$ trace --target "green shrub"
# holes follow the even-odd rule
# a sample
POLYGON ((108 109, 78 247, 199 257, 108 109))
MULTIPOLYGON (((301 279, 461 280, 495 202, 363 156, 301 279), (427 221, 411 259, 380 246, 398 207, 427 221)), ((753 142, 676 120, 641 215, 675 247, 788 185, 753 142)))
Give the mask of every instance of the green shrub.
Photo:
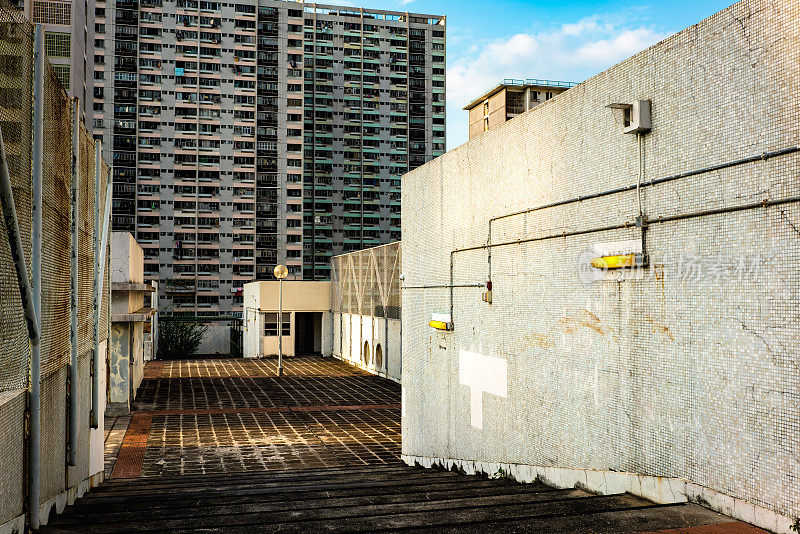
POLYGON ((207 327, 205 324, 189 321, 184 321, 173 318, 160 318, 158 328, 158 359, 179 359, 188 357, 196 353, 200 345, 207 327))

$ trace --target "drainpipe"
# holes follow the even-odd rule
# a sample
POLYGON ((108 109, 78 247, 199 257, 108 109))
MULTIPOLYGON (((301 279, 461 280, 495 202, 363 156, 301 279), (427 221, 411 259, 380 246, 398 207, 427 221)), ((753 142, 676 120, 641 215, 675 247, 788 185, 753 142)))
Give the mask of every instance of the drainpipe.
POLYGON ((71 189, 70 222, 72 237, 70 251, 71 268, 70 277, 71 294, 70 309, 70 338, 71 344, 69 378, 69 441, 67 462, 69 466, 75 466, 78 437, 78 311, 78 258, 79 234, 77 221, 78 215, 78 186, 80 167, 80 157, 79 114, 78 110, 79 99, 75 98, 73 104, 72 123, 72 178, 71 189))
MULTIPOLYGON (((44 72, 45 64, 44 41, 44 32, 42 24, 37 24, 35 28, 34 49, 33 120, 32 163, 31 179, 32 193, 31 268, 31 286, 36 325, 41 325, 41 282, 42 246, 42 199, 44 127, 43 123, 44 107, 44 72)), ((39 529, 41 415, 41 343, 32 343, 31 356, 29 394, 30 416, 28 505, 30 518, 29 522, 32 529, 39 529)))
MULTIPOLYGON (((95 256, 98 267, 95 273, 96 282, 94 298, 95 308, 93 364, 95 369, 99 371, 102 357, 99 350, 100 313, 102 308, 103 284, 104 280, 108 282, 109 292, 111 287, 110 272, 106 272, 108 244, 110 232, 112 201, 113 179, 113 169, 109 168, 103 217, 102 232, 98 235, 96 231, 96 241, 99 241, 99 256, 95 256)), ((100 405, 100 372, 95 372, 93 378, 93 428, 98 428, 101 415, 94 408, 100 405)), ((97 141, 95 152, 96 183, 99 183, 101 172, 101 143, 97 141)), ((111 311, 111 299, 109 298, 108 313, 109 337, 110 339, 111 311)), ((99 186, 96 191, 96 197, 99 197, 99 186)), ((96 211, 96 219, 99 215, 99 207, 96 211)), ((107 346, 111 342, 107 339, 107 346)))
POLYGON ((641 188, 644 181, 645 169, 644 165, 645 154, 644 133, 637 131, 638 151, 638 174, 636 188, 636 198, 638 206, 638 216, 636 220, 637 226, 641 228, 641 249, 642 265, 646 267, 649 263, 646 244, 647 224, 647 219, 643 207, 641 192, 641 188))

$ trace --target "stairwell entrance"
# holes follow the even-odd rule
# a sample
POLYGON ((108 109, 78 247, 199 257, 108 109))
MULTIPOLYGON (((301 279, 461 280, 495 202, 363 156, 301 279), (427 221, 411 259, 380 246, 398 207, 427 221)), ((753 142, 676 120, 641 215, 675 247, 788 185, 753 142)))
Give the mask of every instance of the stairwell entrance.
POLYGON ((295 355, 299 356, 322 355, 322 312, 295 312, 295 326, 296 330, 295 339, 295 355))

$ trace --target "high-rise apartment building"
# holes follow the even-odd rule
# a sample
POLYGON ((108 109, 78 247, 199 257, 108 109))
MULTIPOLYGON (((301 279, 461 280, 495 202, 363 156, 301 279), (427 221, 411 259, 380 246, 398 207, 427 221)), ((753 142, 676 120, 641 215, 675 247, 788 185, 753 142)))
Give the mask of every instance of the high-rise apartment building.
POLYGON ((42 23, 44 27, 44 40, 45 52, 57 76, 71 97, 79 97, 81 116, 90 128, 92 120, 93 85, 93 50, 95 26, 94 19, 94 0, 12 0, 12 5, 23 10, 27 19, 34 24, 42 23))
POLYGON ((537 79, 506 79, 468 104, 463 109, 469 112, 469 139, 490 130, 562 92, 579 84, 575 82, 556 81, 537 79))
POLYGON ((328 279, 330 255, 397 240, 400 236, 400 176, 445 151, 445 19, 437 16, 268 0, 203 1, 191 0, 97 1, 97 23, 106 33, 98 35, 94 111, 96 134, 104 139, 105 155, 114 165, 113 228, 133 232, 144 250, 146 277, 159 281, 160 298, 175 311, 210 315, 241 311, 243 283, 270 277, 276 263, 287 264, 291 278, 328 279))

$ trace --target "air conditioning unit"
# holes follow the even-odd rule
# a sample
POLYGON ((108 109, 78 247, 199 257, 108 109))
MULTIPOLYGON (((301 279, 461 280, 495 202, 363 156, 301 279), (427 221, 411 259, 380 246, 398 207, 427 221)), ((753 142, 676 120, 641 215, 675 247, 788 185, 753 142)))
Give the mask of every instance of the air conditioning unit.
POLYGON ((643 133, 648 132, 652 129, 651 108, 651 101, 646 99, 638 99, 630 103, 612 103, 606 107, 623 112, 622 113, 623 133, 629 134, 632 133, 643 133))

